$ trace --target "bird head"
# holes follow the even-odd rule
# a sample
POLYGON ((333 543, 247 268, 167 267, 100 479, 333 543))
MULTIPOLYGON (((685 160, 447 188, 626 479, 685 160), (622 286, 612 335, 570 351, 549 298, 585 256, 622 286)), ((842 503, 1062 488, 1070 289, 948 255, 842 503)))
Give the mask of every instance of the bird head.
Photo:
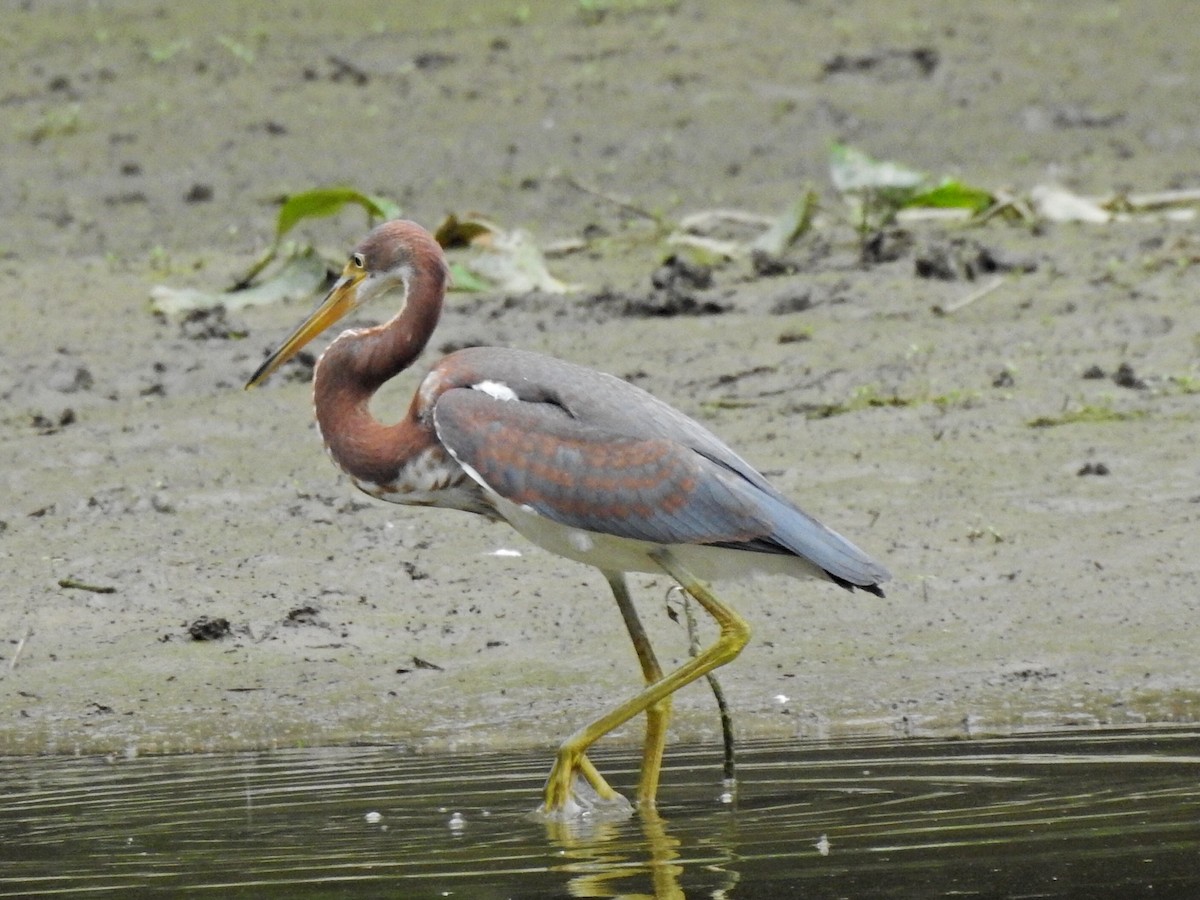
MULTIPOLYGON (((441 258, 441 252, 433 238, 419 226, 409 222, 391 221, 376 227, 353 249, 339 277, 319 305, 273 353, 264 361, 247 382, 247 390, 259 384, 330 326, 364 304, 399 287, 402 297, 407 298, 409 285, 421 255, 434 253, 441 258), (433 250, 425 244, 432 244, 433 250)), ((444 257, 439 268, 445 270, 444 257)))

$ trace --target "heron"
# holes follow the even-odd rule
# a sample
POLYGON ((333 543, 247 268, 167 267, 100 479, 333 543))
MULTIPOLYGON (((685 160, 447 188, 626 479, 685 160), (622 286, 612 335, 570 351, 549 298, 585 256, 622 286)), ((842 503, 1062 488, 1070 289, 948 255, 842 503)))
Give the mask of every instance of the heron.
POLYGON ((404 417, 390 425, 375 418, 368 405, 379 388, 415 363, 438 325, 450 278, 446 257, 432 234, 414 222, 393 219, 376 226, 354 247, 340 275, 317 307, 249 377, 247 390, 263 381, 331 325, 371 300, 395 292, 400 311, 383 324, 344 331, 329 344, 314 366, 312 388, 318 429, 331 458, 363 492, 387 502, 458 510, 507 523, 536 545, 552 553, 596 567, 608 582, 637 655, 645 685, 640 692, 569 736, 560 746, 545 785, 540 812, 549 820, 567 820, 629 805, 588 759, 587 752, 599 739, 641 713, 647 720, 635 802, 640 809, 655 810, 672 695, 679 689, 736 658, 750 638, 747 621, 713 593, 711 582, 768 573, 818 579, 881 596, 888 570, 851 542, 800 509, 707 428, 651 394, 617 377, 536 352, 489 346, 460 349, 438 360, 422 378, 404 417), (669 576, 714 619, 720 631, 713 643, 672 671, 664 673, 632 602, 626 575, 637 571, 669 576))

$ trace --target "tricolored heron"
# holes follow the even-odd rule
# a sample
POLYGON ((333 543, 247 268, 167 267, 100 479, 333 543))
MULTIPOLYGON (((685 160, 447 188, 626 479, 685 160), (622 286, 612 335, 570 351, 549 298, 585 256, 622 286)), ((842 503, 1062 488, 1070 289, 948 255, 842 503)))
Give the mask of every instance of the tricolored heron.
POLYGON ((316 418, 329 454, 362 491, 395 503, 452 508, 507 522, 531 541, 556 554, 597 567, 608 580, 634 644, 646 684, 643 691, 569 737, 560 747, 545 788, 542 812, 550 818, 570 818, 621 799, 589 761, 585 752, 601 737, 642 712, 648 717, 637 800, 648 811, 655 803, 672 693, 737 656, 749 639, 749 625, 710 590, 707 581, 767 572, 818 578, 879 595, 889 572, 856 546, 803 512, 706 428, 641 389, 615 377, 532 352, 494 347, 470 347, 441 358, 421 381, 406 415, 393 425, 379 422, 368 409, 372 396, 385 382, 415 363, 438 323, 449 276, 445 255, 431 234, 413 222, 390 221, 376 227, 358 244, 323 302, 252 375, 246 388, 258 384, 333 323, 370 300, 397 289, 401 299, 400 313, 380 326, 343 331, 320 356, 312 376, 316 418), (633 606, 624 578, 627 572, 667 573, 717 621, 721 632, 714 644, 664 676, 633 606))

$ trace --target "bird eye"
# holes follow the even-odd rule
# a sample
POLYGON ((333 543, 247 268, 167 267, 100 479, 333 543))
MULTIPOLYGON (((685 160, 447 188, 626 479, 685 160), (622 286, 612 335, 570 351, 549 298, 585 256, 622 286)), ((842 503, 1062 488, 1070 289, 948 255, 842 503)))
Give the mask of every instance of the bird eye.
POLYGON ((365 268, 365 260, 363 254, 359 253, 354 253, 351 258, 352 262, 357 268, 361 269, 365 268))

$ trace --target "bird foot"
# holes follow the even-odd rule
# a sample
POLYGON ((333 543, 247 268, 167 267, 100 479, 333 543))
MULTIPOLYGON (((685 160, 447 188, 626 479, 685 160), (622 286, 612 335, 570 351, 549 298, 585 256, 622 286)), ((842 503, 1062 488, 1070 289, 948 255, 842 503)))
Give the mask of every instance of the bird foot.
POLYGON ((535 818, 548 822, 609 821, 622 821, 633 815, 633 807, 627 799, 610 787, 586 758, 582 757, 576 765, 567 765, 560 759, 556 764, 547 782, 544 802, 533 814, 535 818))
POLYGON ((622 795, 613 791, 609 796, 602 796, 578 771, 571 780, 571 785, 563 799, 552 808, 546 801, 534 812, 533 816, 541 821, 563 823, 583 821, 595 822, 622 821, 633 815, 633 805, 622 795))

